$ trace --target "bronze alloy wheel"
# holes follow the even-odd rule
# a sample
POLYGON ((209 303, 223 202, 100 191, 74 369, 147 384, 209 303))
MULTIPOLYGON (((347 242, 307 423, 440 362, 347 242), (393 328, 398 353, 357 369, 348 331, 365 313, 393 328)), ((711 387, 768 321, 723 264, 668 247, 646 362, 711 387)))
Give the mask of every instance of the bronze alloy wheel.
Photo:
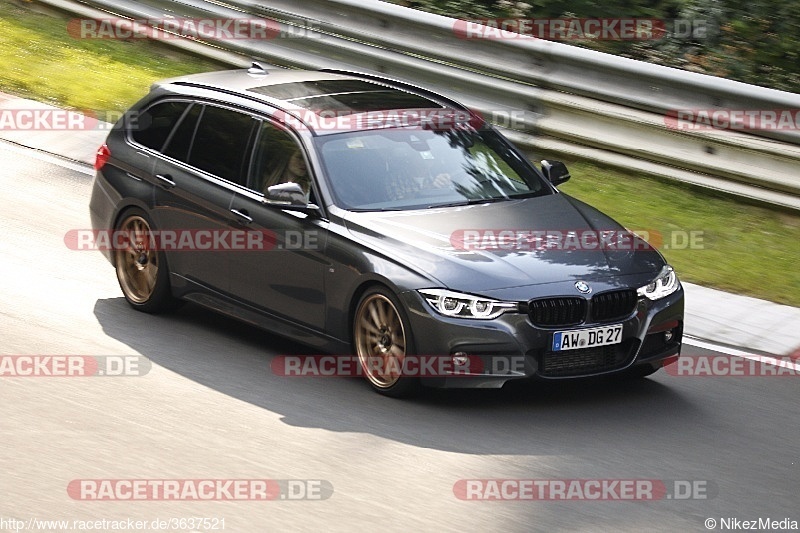
POLYGON ((152 233, 150 225, 141 215, 130 215, 124 219, 118 229, 126 235, 126 246, 115 250, 116 268, 121 288, 129 301, 138 304, 144 304, 150 300, 155 290, 158 277, 158 255, 152 245, 152 233))
POLYGON ((407 336, 403 321, 396 307, 389 297, 380 292, 373 292, 362 299, 355 314, 354 329, 354 340, 358 357, 367 378, 376 389, 383 390, 395 386, 402 377, 402 368, 407 346, 407 336))

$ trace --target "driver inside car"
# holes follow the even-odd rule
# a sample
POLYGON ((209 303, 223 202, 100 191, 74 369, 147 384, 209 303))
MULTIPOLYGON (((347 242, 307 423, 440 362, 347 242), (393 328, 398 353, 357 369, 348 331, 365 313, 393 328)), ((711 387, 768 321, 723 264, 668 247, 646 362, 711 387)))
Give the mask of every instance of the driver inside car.
POLYGON ((300 150, 301 149, 295 148, 288 157, 277 157, 264 182, 265 184, 263 190, 265 194, 269 186, 290 182, 299 184, 308 197, 310 184, 306 163, 300 150))
POLYGON ((432 189, 442 189, 453 185, 450 174, 442 172, 432 175, 421 159, 417 159, 415 153, 413 157, 402 157, 394 170, 388 164, 390 177, 385 183, 387 199, 396 200, 412 197, 420 191, 432 189))

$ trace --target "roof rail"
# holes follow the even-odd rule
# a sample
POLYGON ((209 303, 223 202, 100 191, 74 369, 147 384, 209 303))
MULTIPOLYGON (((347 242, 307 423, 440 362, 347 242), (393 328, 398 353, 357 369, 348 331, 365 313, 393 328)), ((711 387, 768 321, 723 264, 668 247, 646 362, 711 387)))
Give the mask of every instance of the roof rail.
POLYGON ((435 92, 403 81, 374 74, 363 72, 340 69, 322 68, 320 72, 339 74, 363 78, 395 85, 396 87, 412 91, 443 102, 454 108, 472 113, 472 111, 464 105, 457 101, 435 92))
POLYGON ((174 85, 201 89, 218 92, 262 104, 266 104, 287 115, 290 115, 303 124, 310 132, 314 133, 313 125, 303 118, 302 115, 295 110, 287 109, 282 106, 282 101, 277 99, 261 96, 257 97, 244 91, 236 91, 213 85, 209 85, 188 81, 175 81, 174 85))

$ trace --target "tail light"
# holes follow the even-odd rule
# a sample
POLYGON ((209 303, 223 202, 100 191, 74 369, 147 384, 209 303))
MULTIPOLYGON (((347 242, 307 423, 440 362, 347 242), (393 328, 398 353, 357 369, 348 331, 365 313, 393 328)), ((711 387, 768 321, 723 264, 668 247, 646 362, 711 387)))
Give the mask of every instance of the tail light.
POLYGON ((102 144, 98 149, 96 153, 96 157, 94 165, 94 170, 101 170, 111 156, 111 152, 106 144, 102 144))

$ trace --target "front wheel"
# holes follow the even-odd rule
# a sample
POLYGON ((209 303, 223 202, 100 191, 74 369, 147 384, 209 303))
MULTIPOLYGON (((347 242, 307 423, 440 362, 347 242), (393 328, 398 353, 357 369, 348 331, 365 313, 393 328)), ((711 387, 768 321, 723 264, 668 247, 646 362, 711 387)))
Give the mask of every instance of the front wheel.
POLYGON ((355 351, 367 379, 376 391, 387 396, 398 397, 411 395, 418 390, 420 383, 418 377, 404 376, 403 371, 405 356, 413 353, 413 340, 410 328, 399 303, 394 295, 386 289, 378 286, 368 289, 360 299, 353 318, 353 339, 355 351))
POLYGON ((124 214, 115 230, 125 237, 125 245, 117 247, 115 251, 115 262, 117 278, 125 298, 133 308, 144 312, 156 313, 176 308, 181 302, 172 296, 169 284, 169 275, 164 252, 157 249, 151 222, 145 213, 139 209, 131 209, 124 214))

